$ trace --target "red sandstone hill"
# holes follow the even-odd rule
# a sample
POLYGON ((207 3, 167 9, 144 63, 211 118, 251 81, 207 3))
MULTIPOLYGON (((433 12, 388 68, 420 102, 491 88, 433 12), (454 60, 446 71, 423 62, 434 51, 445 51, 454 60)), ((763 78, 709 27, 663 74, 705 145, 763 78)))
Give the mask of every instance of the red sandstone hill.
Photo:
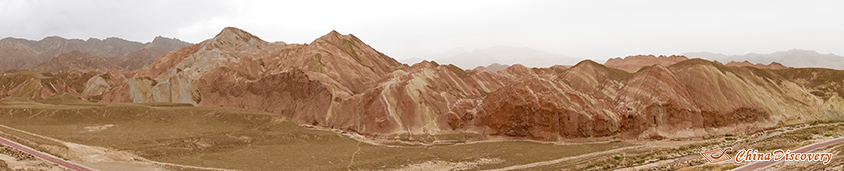
MULTIPOLYGON (((773 71, 753 68, 729 67, 705 60, 693 59, 667 66, 655 65, 646 67, 633 74, 611 68, 589 61, 582 62, 551 79, 531 78, 511 84, 489 94, 477 111, 475 125, 487 126, 493 135, 515 136, 546 140, 557 140, 569 138, 619 135, 631 138, 668 137, 689 137, 755 130, 780 124, 789 124, 811 122, 815 120, 832 120, 841 119, 840 112, 831 116, 823 106, 830 105, 841 95, 839 86, 835 97, 811 96, 809 92, 773 71)), ((843 83, 838 77, 834 82, 843 83)))
POLYGON ((286 116, 299 123, 347 130, 375 137, 387 137, 398 134, 443 134, 461 132, 545 140, 592 137, 619 136, 630 138, 692 137, 757 130, 777 125, 841 119, 843 112, 824 106, 835 105, 841 96, 842 78, 833 76, 844 72, 836 70, 793 69, 777 70, 729 66, 698 59, 687 60, 680 56, 663 57, 643 56, 628 58, 609 65, 626 68, 628 72, 586 60, 572 67, 531 68, 515 65, 496 71, 490 71, 482 67, 471 70, 424 61, 411 66, 403 65, 377 51, 352 35, 343 35, 333 31, 309 44, 269 43, 240 29, 226 28, 214 38, 164 55, 151 65, 140 70, 124 84, 108 90, 102 100, 120 102, 177 102, 213 106, 226 106, 262 110, 286 116), (824 76, 796 80, 785 73, 816 73, 824 76), (630 66, 623 61, 635 61, 630 66))
POLYGON ((725 134, 740 134, 782 125, 844 119, 844 76, 844 71, 814 68, 769 69, 752 67, 736 67, 699 59, 677 60, 685 57, 633 57, 634 65, 625 65, 623 58, 618 64, 628 72, 587 60, 570 67, 529 68, 518 64, 494 71, 481 67, 471 70, 425 61, 410 66, 401 64, 371 47, 353 35, 345 35, 332 31, 308 44, 269 43, 240 29, 228 27, 211 39, 167 53, 134 73, 110 73, 73 77, 54 76, 37 73, 6 72, 0 78, 0 88, 5 96, 46 97, 64 92, 83 99, 116 102, 176 102, 207 106, 225 106, 267 111, 285 116, 298 123, 351 131, 378 138, 392 138, 402 134, 419 135, 433 135, 457 133, 472 133, 509 138, 553 141, 594 137, 616 137, 637 139, 698 137, 725 134), (668 63, 646 63, 653 60, 670 59, 668 63), (79 80, 87 80, 82 87, 79 80), (60 81, 72 78, 78 81, 60 81))
POLYGON ((81 97, 81 93, 85 90, 87 80, 96 74, 94 73, 74 73, 66 72, 54 73, 34 71, 6 71, 0 74, 0 98, 14 97, 18 98, 37 99, 47 98, 63 94, 67 94, 73 97, 81 97))
POLYGON ((468 52, 464 52, 455 54, 444 58, 434 59, 433 60, 443 64, 453 64, 462 68, 474 68, 480 66, 486 66, 494 64, 505 64, 503 65, 521 64, 530 67, 549 67, 553 65, 572 65, 578 62, 581 59, 544 52, 536 49, 511 47, 507 46, 494 46, 486 48, 478 49, 468 52))

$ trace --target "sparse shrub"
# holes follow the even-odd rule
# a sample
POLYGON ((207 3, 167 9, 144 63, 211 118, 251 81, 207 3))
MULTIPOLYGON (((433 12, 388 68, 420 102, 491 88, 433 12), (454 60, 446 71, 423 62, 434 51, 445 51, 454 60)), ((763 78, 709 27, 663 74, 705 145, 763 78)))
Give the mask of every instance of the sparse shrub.
POLYGON ((616 156, 614 157, 613 158, 613 159, 618 160, 622 159, 620 158, 622 157, 616 156))
POLYGON ((832 134, 824 134, 825 137, 829 137, 833 135, 832 134))
POLYGON ((820 133, 816 130, 811 131, 812 134, 816 134, 820 133))
POLYGON ((725 140, 730 141, 736 140, 736 138, 728 137, 726 137, 725 140))

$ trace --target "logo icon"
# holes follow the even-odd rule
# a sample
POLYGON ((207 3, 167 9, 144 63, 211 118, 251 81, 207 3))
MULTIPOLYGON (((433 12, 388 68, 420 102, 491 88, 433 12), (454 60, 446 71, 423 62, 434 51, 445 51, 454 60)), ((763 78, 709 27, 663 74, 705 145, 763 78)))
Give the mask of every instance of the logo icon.
POLYGON ((722 150, 723 149, 715 149, 717 150, 708 151, 700 153, 703 157, 707 159, 710 163, 716 163, 724 161, 731 160, 731 157, 725 152, 733 150, 731 149, 733 148, 729 147, 722 150))

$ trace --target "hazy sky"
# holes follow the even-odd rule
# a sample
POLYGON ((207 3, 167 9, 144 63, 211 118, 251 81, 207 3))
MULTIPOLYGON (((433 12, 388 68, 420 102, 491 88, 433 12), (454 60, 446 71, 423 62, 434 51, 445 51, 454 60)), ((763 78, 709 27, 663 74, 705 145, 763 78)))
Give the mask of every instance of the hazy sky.
POLYGON ((459 48, 470 50, 500 45, 531 48, 572 57, 599 59, 637 54, 677 54, 685 52, 706 51, 728 54, 767 53, 797 48, 844 55, 844 3, 840 1, 785 1, 769 0, 747 1, 676 1, 633 1, 629 0, 607 1, 415 1, 270 1, 200 0, 196 1, 148 0, 131 1, 1 0, 0 5, 0 37, 14 37, 38 40, 53 35, 69 38, 97 38, 116 37, 143 42, 151 41, 155 36, 173 37, 195 43, 212 37, 225 26, 234 26, 245 30, 268 41, 284 41, 290 43, 308 43, 334 29, 344 34, 352 33, 383 53, 398 59, 420 57, 459 48))

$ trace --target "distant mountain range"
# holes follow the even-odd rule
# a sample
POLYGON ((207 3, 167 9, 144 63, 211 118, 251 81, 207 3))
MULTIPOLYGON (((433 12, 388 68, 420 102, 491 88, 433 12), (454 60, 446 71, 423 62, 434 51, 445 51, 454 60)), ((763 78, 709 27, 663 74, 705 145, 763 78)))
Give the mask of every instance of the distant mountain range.
POLYGON ((470 52, 462 48, 454 48, 447 51, 428 55, 426 55, 423 57, 416 57, 412 58, 400 59, 399 61, 406 64, 413 64, 418 63, 424 61, 432 61, 436 59, 442 59, 452 57, 460 54, 470 52))
POLYGON ((555 65, 573 65, 582 59, 569 57, 561 55, 553 54, 534 49, 526 48, 520 48, 505 46, 496 46, 488 48, 479 49, 469 52, 459 49, 455 49, 442 53, 436 56, 449 55, 445 57, 421 58, 412 58, 401 61, 411 64, 423 60, 432 60, 442 64, 453 64, 464 69, 471 69, 480 66, 488 66, 495 63, 505 65, 521 64, 527 67, 549 67, 555 65))
POLYGON ((772 62, 777 62, 789 67, 806 68, 804 67, 824 68, 844 69, 844 57, 833 54, 821 54, 815 51, 807 50, 793 49, 786 51, 781 51, 768 54, 763 54, 751 53, 743 55, 726 55, 718 53, 706 52, 693 52, 685 53, 682 55, 692 58, 699 58, 713 60, 724 63, 732 61, 740 62, 745 61, 752 63, 768 64, 772 62))
MULTIPOLYGON (((79 57, 84 56, 82 53, 92 56, 105 58, 108 62, 118 66, 119 69, 131 70, 138 69, 151 63, 160 56, 171 51, 192 44, 176 39, 157 37, 151 42, 145 43, 136 42, 112 37, 103 40, 92 38, 87 40, 75 39, 67 39, 55 36, 50 36, 38 41, 14 38, 8 38, 0 39, 0 71, 14 69, 18 70, 31 68, 48 61, 61 54, 75 51, 80 53, 69 54, 64 56, 75 56, 79 57)), ((75 65, 84 64, 84 63, 75 63, 75 65)), ((100 67, 104 64, 96 64, 100 67)))
MULTIPOLYGON (((528 48, 518 48, 506 46, 495 46, 490 48, 478 49, 470 52, 461 48, 457 48, 441 53, 430 55, 429 57, 404 59, 399 61, 408 64, 412 64, 420 62, 424 60, 433 61, 442 64, 453 64, 464 69, 471 69, 480 66, 488 66, 492 64, 506 65, 521 64, 528 67, 549 67, 553 65, 572 65, 583 59, 562 56, 528 48)), ((692 52, 684 53, 681 55, 690 58, 696 58, 707 59, 732 66, 747 65, 755 65, 759 66, 772 64, 777 65, 781 64, 787 67, 808 68, 823 68, 844 69, 844 56, 838 56, 834 54, 821 54, 815 51, 796 49, 785 51, 780 51, 768 54, 763 54, 751 53, 743 55, 728 55, 710 52, 692 52)), ((643 55, 631 56, 635 58, 643 55)), ((633 64, 631 63, 624 63, 627 65, 633 64)), ((675 63, 680 61, 672 61, 675 63)))
MULTIPOLYGON (((653 65, 669 66, 683 61, 689 60, 689 58, 684 56, 670 55, 672 56, 636 55, 634 56, 629 56, 622 58, 611 58, 606 61, 604 65, 610 67, 620 69, 629 72, 634 73, 643 68, 653 65)), ((725 64, 718 62, 715 63, 727 66, 743 67, 745 66, 758 68, 763 69, 785 69, 790 68, 776 62, 772 62, 768 64, 760 64, 758 63, 754 64, 747 61, 739 62, 732 61, 725 64)))
POLYGON ((122 68, 108 61, 104 58, 94 56, 88 53, 73 50, 75 51, 60 54, 46 62, 43 63, 35 67, 31 68, 33 70, 50 72, 69 71, 81 72, 96 71, 100 72, 111 69, 120 69, 122 68))

